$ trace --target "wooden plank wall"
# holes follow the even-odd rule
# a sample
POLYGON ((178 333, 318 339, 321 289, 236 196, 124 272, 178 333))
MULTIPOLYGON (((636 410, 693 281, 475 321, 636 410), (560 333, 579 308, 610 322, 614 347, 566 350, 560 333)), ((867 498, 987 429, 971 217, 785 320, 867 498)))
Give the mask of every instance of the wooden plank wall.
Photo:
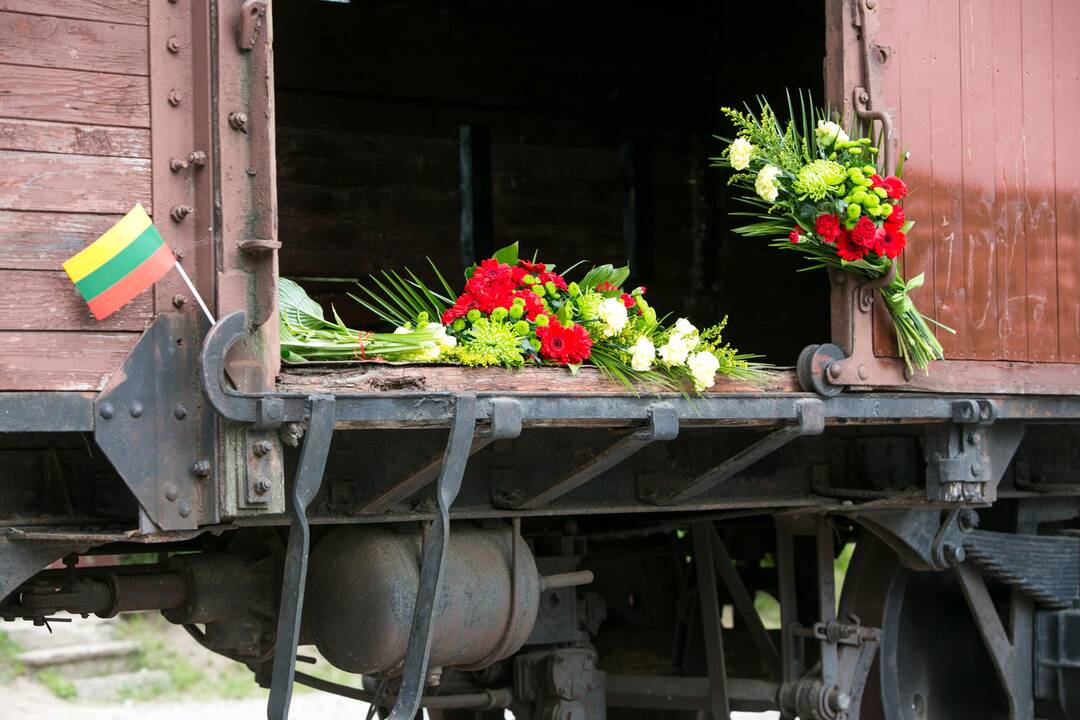
MULTIPOLYGON (((951 359, 1080 362, 1080 125, 1080 57, 1074 37, 1080 29, 1080 4, 1073 0, 898 0, 882 4, 881 29, 876 42, 893 51, 885 73, 885 95, 894 110, 900 144, 912 154, 904 170, 912 193, 906 204, 908 217, 918 220, 904 258, 907 276, 927 272, 927 283, 914 296, 921 309, 956 330, 956 334, 937 333, 951 359)), ((891 354, 891 330, 881 316, 874 332, 877 354, 891 354)))
POLYGON ((60 267, 62 262, 92 241, 138 201, 152 211, 147 21, 147 0, 0 0, 0 390, 99 390, 153 316, 151 295, 139 298, 104 322, 96 322, 60 267))

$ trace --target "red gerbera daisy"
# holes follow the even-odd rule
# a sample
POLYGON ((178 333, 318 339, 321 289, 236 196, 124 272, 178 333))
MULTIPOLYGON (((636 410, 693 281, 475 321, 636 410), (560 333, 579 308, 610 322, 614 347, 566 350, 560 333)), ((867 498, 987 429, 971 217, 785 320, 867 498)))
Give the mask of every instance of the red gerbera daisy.
POLYGON ((872 182, 871 188, 881 187, 885 189, 889 198, 897 200, 903 199, 908 193, 908 189, 905 183, 899 178, 895 176, 889 176, 883 179, 878 174, 874 174, 871 178, 872 182))
POLYGON ((906 217, 903 207, 899 205, 895 205, 891 214, 884 220, 885 228, 897 230, 903 226, 906 221, 906 217))
POLYGON ((513 277, 513 270, 508 264, 500 263, 494 259, 487 259, 481 262, 470 279, 466 282, 465 291, 475 299, 477 308, 488 314, 498 307, 509 308, 513 298, 513 291, 515 283, 513 277))
POLYGON ((525 260, 519 260, 518 266, 523 269, 529 274, 538 275, 547 271, 547 265, 544 263, 536 263, 525 260))
POLYGON ((906 244, 906 234, 896 229, 886 227, 880 249, 877 250, 878 254, 883 254, 891 259, 895 258, 901 254, 906 244))
POLYGON ((582 325, 574 324, 564 328, 556 319, 552 319, 547 326, 537 328, 537 336, 541 343, 540 353, 543 358, 561 365, 578 364, 583 362, 590 356, 592 343, 588 333, 582 325))

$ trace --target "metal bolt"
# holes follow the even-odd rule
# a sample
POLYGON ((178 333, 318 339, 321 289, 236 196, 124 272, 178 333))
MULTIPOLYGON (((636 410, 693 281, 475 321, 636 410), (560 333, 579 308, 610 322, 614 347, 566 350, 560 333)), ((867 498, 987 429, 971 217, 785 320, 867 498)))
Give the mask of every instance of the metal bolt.
POLYGON ((174 54, 178 53, 180 49, 180 45, 179 40, 175 37, 168 37, 166 44, 168 51, 174 54))
POLYGON ((169 92, 168 98, 168 102, 171 106, 175 107, 179 106, 183 98, 183 96, 181 92, 175 89, 169 92))
POLYGON ((132 418, 140 418, 143 414, 144 407, 140 402, 136 401, 131 404, 129 411, 132 418))
POLYGON ((203 478, 209 477, 211 471, 210 460, 202 459, 194 463, 191 469, 192 473, 198 477, 203 478))
POLYGON ((176 249, 172 252, 178 261, 182 261, 185 256, 185 251, 182 249, 176 249))
POLYGON ((981 463, 975 462, 970 465, 970 472, 973 477, 978 477, 982 472, 982 468, 981 463))
POLYGON ((174 308, 179 309, 183 307, 186 303, 187 299, 184 295, 180 294, 175 294, 172 299, 172 304, 174 308))
POLYGON ((178 158, 172 158, 169 162, 169 167, 171 171, 175 173, 187 169, 188 165, 188 161, 178 158))
POLYGON ((843 371, 843 366, 841 362, 833 360, 827 367, 827 372, 830 379, 835 380, 839 379, 843 371))
POLYGON ((966 557, 966 552, 964 548, 947 542, 943 547, 943 555, 946 561, 951 565, 956 565, 965 561, 966 557))
POLYGON ((868 377, 868 367, 862 364, 858 366, 857 371, 858 378, 865 381, 868 377))
POLYGON ((962 511, 958 518, 958 523, 961 529, 966 532, 977 528, 979 524, 979 516, 976 510, 967 509, 962 511))
POLYGON ((170 218, 176 223, 180 223, 185 217, 193 212, 193 208, 191 206, 183 205, 173 206, 170 212, 170 218))
POLYGON ((229 125, 235 130, 246 132, 248 120, 246 113, 238 112, 230 112, 227 117, 229 125))
POLYGON ((186 406, 182 403, 177 403, 174 409, 174 417, 179 420, 183 419, 187 416, 188 412, 186 406))
POLYGON ((178 497, 179 494, 178 489, 173 483, 167 483, 164 488, 164 494, 167 500, 171 501, 175 501, 178 497))
POLYGON ((197 167, 201 167, 205 166, 207 159, 207 154, 203 151, 200 150, 191 152, 188 157, 188 161, 193 165, 197 167))
POLYGON ((191 513, 191 508, 190 504, 186 501, 181 501, 178 505, 177 509, 177 513, 182 517, 187 518, 191 513))
POLYGON ((271 480, 267 477, 263 476, 257 480, 254 486, 255 494, 262 495, 270 491, 272 484, 271 480))
POLYGON ((835 712, 845 712, 850 709, 851 703, 851 699, 849 695, 841 691, 837 687, 829 692, 828 701, 829 708, 835 712))
POLYGON ((106 402, 101 405, 99 409, 99 413, 103 418, 107 419, 111 419, 114 415, 115 410, 113 404, 106 402))
POLYGON ((262 440, 253 444, 253 452, 256 457, 263 457, 272 451, 273 447, 270 441, 262 440))

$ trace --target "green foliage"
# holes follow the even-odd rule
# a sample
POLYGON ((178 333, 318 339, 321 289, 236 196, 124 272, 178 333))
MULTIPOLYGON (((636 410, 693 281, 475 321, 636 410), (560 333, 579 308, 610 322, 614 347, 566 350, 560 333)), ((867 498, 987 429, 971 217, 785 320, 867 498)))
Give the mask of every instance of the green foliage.
POLYGON ((6 632, 0 630, 0 685, 9 683, 24 672, 24 668, 18 657, 23 650, 21 646, 14 642, 6 632))
POLYGON ((69 700, 74 699, 77 695, 77 691, 73 683, 61 675, 53 668, 48 668, 37 673, 35 677, 40 683, 44 685, 57 697, 64 700, 69 700))
POLYGON ((611 263, 591 268, 578 284, 582 290, 590 290, 595 291, 598 286, 606 284, 615 287, 619 287, 628 279, 630 271, 629 266, 625 266, 618 268, 614 268, 611 263))

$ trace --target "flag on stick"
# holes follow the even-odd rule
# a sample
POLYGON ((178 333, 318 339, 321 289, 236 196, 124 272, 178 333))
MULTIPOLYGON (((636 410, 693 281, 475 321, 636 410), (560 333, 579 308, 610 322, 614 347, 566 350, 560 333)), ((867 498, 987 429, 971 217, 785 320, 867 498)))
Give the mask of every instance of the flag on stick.
MULTIPOLYGON (((175 266, 179 269, 173 254, 141 205, 137 205, 132 210, 94 242, 65 262, 63 268, 74 283, 97 320, 103 320, 155 283, 175 266)), ((208 317, 210 313, 185 273, 180 273, 208 317)))

